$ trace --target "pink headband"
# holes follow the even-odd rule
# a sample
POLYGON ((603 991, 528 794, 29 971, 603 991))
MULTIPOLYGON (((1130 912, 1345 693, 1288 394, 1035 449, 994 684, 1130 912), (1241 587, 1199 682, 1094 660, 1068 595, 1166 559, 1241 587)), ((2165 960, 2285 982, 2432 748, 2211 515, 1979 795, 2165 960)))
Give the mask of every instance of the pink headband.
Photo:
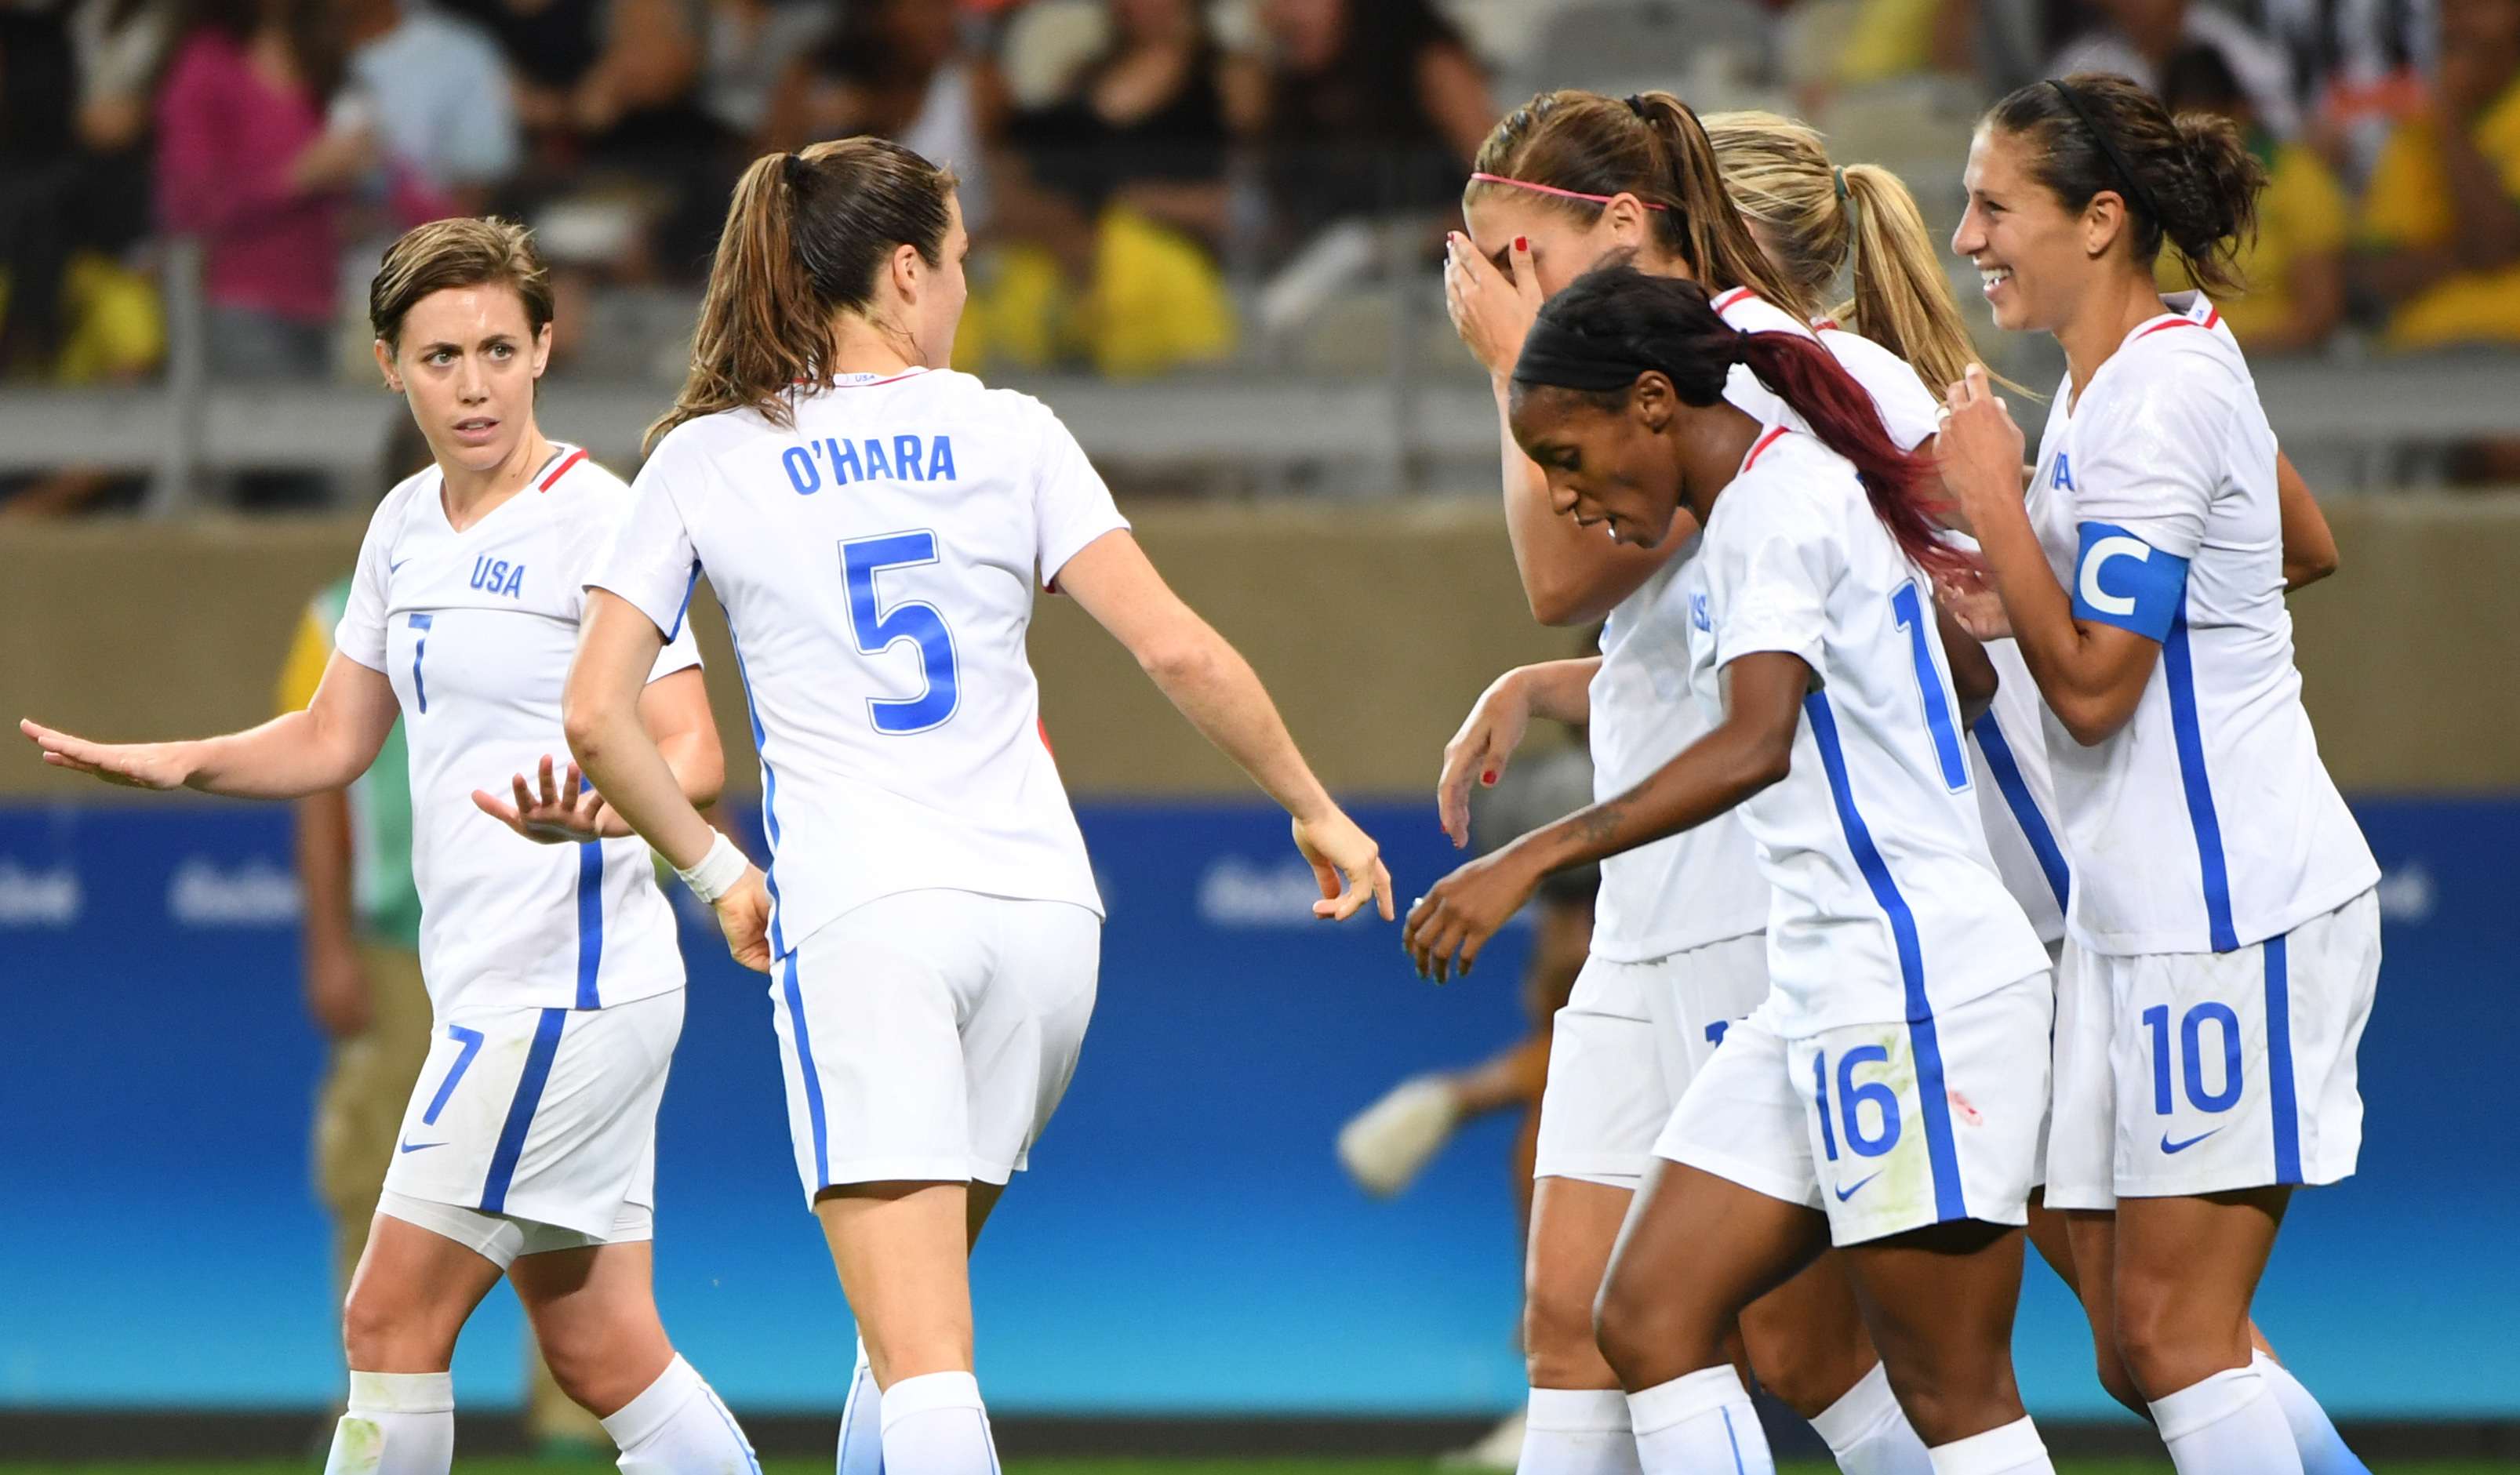
MULTIPOLYGON (((1506 185, 1561 198, 1604 205, 1617 197, 1583 193, 1486 172, 1475 172, 1469 177, 1476 182, 1506 185)), ((1668 205, 1639 199, 1639 203, 1651 210, 1669 210, 1668 205)))

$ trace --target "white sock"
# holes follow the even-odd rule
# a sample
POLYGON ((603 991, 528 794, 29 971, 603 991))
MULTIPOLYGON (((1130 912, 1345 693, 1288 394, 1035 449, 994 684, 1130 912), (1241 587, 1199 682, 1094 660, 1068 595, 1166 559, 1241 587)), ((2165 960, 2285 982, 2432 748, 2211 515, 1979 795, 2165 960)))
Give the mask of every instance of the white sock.
POLYGON ((1517 1475, 1641 1475, 1626 1395, 1618 1390, 1567 1390, 1533 1387, 1530 1394, 1524 1439, 1517 1475))
POLYGON ((901 1379, 881 1394, 881 1433, 883 1465, 890 1475, 999 1475, 991 1431, 973 1373, 949 1370, 901 1379))
POLYGON ((2150 1404, 2151 1414, 2181 1475, 2302 1475, 2304 1469, 2289 1421, 2259 1371, 2254 1366, 2225 1370, 2150 1404))
POLYGON ((352 1370, 346 1412, 338 1422, 326 1466, 326 1475, 448 1475, 455 1442, 451 1373, 377 1373, 352 1370))
POLYGON ((836 1475, 883 1475, 883 1455, 880 1407, 881 1395, 872 1374, 871 1363, 862 1337, 858 1342, 851 1385, 844 1406, 837 1445, 836 1475))
POLYGON ((2283 1411, 2292 1433, 2306 1475, 2371 1475, 2366 1465, 2346 1447, 2332 1421, 2307 1388, 2285 1368, 2262 1351, 2255 1352, 2253 1363, 2283 1411))
POLYGON ((1933 1475, 2054 1475, 2054 1468, 2031 1418, 2026 1415, 2015 1422, 1931 1449, 1928 1453, 1933 1475))
POLYGON ((1844 1475, 1931 1475, 1933 1468, 1927 1450, 1897 1402, 1882 1364, 1877 1364, 1838 1400, 1809 1421, 1830 1450, 1844 1475))
POLYGON ((617 1465, 627 1475, 762 1475, 756 1456, 730 1412, 695 1368, 678 1354, 650 1387, 601 1422, 618 1450, 617 1465))
POLYGON ((1775 1475, 1775 1462, 1748 1393, 1732 1365, 1725 1364, 1700 1370, 1628 1396, 1630 1418, 1642 1470, 1647 1475, 1775 1475))

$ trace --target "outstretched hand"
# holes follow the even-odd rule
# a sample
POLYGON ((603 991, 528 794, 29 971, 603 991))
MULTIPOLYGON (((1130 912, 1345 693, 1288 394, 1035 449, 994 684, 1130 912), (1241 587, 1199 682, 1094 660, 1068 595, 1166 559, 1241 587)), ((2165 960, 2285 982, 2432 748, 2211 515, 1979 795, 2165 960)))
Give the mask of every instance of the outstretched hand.
POLYGON ((1464 345, 1492 376, 1509 373, 1521 350, 1522 344, 1546 298, 1539 286, 1527 243, 1517 236, 1508 255, 1514 276, 1508 281, 1463 233, 1448 233, 1444 276, 1448 313, 1464 345))
POLYGON ((525 775, 513 776, 514 803, 506 802, 482 789, 472 794, 477 807, 525 838, 544 844, 579 843, 631 835, 631 827, 587 784, 576 762, 566 764, 564 780, 556 779, 555 759, 546 753, 539 762, 538 786, 530 786, 525 775))
POLYGON ((1990 573, 1980 568, 1962 568, 1934 574, 1937 602, 1969 636, 1981 642, 2012 638, 2014 631, 1990 573))
POLYGON ((1512 917, 1537 890, 1542 876, 1527 864, 1516 846, 1509 846, 1466 864, 1445 877, 1412 907, 1401 938, 1421 975, 1445 983, 1457 972, 1466 977, 1487 941, 1512 917))
POLYGON ((85 773, 109 783, 161 791, 183 787, 193 772, 192 743, 102 744, 47 728, 28 720, 22 720, 20 730, 39 747, 45 764, 85 773))
POLYGON ((1292 836, 1299 851, 1315 871, 1323 898, 1312 905, 1315 916, 1342 922, 1372 901, 1384 920, 1396 918, 1390 874, 1379 857, 1378 844, 1335 807, 1323 820, 1309 824, 1300 818, 1292 822, 1292 836))
POLYGON ((1473 777, 1484 787, 1498 782, 1528 729, 1531 707, 1527 690, 1517 670, 1498 679, 1484 692, 1445 749, 1438 784, 1439 817, 1444 830, 1459 850, 1469 843, 1469 793, 1473 777))

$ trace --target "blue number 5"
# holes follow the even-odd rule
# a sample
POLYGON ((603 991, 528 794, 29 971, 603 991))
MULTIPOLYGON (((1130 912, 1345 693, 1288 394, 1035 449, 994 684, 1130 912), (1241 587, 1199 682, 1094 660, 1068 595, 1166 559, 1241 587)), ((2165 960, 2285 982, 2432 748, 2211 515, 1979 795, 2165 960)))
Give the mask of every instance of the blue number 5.
POLYGON ((840 545, 853 633, 861 653, 879 654, 904 640, 916 644, 925 685, 918 695, 906 698, 872 697, 869 702, 873 724, 878 732, 893 735, 915 734, 938 727, 953 716, 959 704, 956 650, 949 628, 935 605, 920 601, 903 602, 886 613, 878 599, 877 576, 884 568, 937 563, 935 534, 922 530, 844 542, 840 545))
POLYGON ((1932 658, 1927 628, 1915 583, 1905 583, 1892 597, 1898 626, 1909 634, 1926 720, 1947 787, 1956 793, 1969 786, 1969 774, 1953 718, 1951 702, 1932 658))

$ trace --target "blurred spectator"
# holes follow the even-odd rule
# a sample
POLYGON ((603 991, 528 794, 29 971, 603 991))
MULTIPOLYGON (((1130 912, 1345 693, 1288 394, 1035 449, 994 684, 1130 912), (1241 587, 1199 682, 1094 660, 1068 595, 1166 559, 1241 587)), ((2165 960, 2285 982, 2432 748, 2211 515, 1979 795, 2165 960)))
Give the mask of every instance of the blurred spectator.
MULTIPOLYGON (((2343 319, 2345 301, 2343 253, 2350 228, 2347 198, 2323 160, 2307 144, 2277 141, 2265 126, 2218 48, 2198 46, 2182 53, 2164 70, 2160 97, 2174 112, 2208 112, 2230 118, 2269 171, 2269 181, 2259 200, 2256 235, 2243 244, 2234 262, 2247 289, 2242 295, 2215 301, 2241 346, 2253 354, 2304 351, 2323 346, 2343 319)), ((2165 291, 2192 286, 2175 248, 2162 253, 2156 273, 2165 291)))
POLYGON ((522 148, 507 75, 497 47, 477 25, 403 0, 342 0, 349 45, 348 74, 373 111, 375 125, 390 174, 396 231, 447 215, 480 213, 492 189, 516 172, 522 148))
POLYGON ((726 171, 722 138, 693 99, 700 62, 699 18, 685 0, 441 0, 447 10, 484 26, 507 60, 517 114, 531 143, 528 163, 506 205, 528 217, 557 271, 555 286, 571 297, 584 288, 556 280, 570 266, 599 266, 625 280, 698 271, 716 240, 732 176, 726 171))
POLYGON ((2197 4, 2187 0, 2092 0, 2100 22, 2072 39, 2052 58, 2046 74, 2057 78, 2084 71, 2110 72, 2128 76, 2149 90, 2160 91, 2164 69, 2177 55, 2195 45, 2216 49, 2249 98, 2259 121, 2277 138, 2291 139, 2300 132, 2300 111, 2291 90, 2291 71, 2281 51, 2238 17, 2212 4, 2197 4))
POLYGON ((1975 69, 1975 32, 1981 24, 1976 6, 1968 0, 1857 0, 1834 49, 1828 81, 1852 86, 1928 72, 1968 77, 1975 69))
POLYGON ((1296 245, 1343 217, 1455 208, 1470 160, 1498 116, 1483 72, 1460 32, 1424 0, 1263 0, 1260 15, 1273 53, 1262 130, 1269 186, 1286 246, 1296 245))
POLYGON ((1195 0, 1106 0, 1108 42, 1052 104, 1015 114, 1009 125, 1012 161, 999 183, 994 251, 973 299, 986 353, 1030 367, 1071 355, 1091 358, 1105 374, 1147 373, 1226 354, 1235 338, 1231 304, 1215 252, 1228 229, 1227 162, 1237 119, 1256 116, 1264 80, 1253 64, 1220 50, 1195 0))
POLYGON ((787 151, 817 141, 869 133, 885 137, 957 173, 966 226, 976 235, 989 226, 993 208, 987 157, 1001 136, 1008 108, 1004 87, 987 60, 966 54, 954 0, 847 0, 840 24, 826 40, 789 65, 771 103, 765 149, 787 151))
POLYGON ((326 0, 199 0, 195 22, 177 50, 158 105, 159 211, 166 229, 200 236, 204 242, 205 346, 212 373, 231 379, 314 378, 329 368, 338 245, 337 219, 343 192, 377 161, 374 138, 355 109, 326 119, 344 73, 335 12, 326 0))
POLYGON ((2391 309, 2387 337, 2392 347, 2420 348, 2465 341, 2520 342, 2520 0, 2442 0, 2439 76, 2422 111, 2403 121, 2388 139, 2371 179, 2362 223, 2362 282, 2391 309))
POLYGON ((702 111, 734 139, 742 141, 748 160, 751 146, 768 126, 773 97, 789 65, 803 52, 823 39, 834 23, 836 7, 828 0, 712 0, 707 10, 699 100, 702 111))
MULTIPOLYGON (((109 154, 91 144, 84 133, 75 22, 67 0, 36 0, 0 9, 0 372, 77 382, 134 376, 153 364, 163 344, 153 290, 118 257, 148 227, 145 160, 109 154)), ((141 130, 127 124, 119 134, 126 156, 141 130)))
POLYGON ((2295 90, 2309 112, 2316 144, 2358 187, 2366 181, 2388 135, 2400 118, 2423 105, 2437 29, 2431 0, 2265 0, 2267 31, 2287 53, 2295 79, 2295 90))

